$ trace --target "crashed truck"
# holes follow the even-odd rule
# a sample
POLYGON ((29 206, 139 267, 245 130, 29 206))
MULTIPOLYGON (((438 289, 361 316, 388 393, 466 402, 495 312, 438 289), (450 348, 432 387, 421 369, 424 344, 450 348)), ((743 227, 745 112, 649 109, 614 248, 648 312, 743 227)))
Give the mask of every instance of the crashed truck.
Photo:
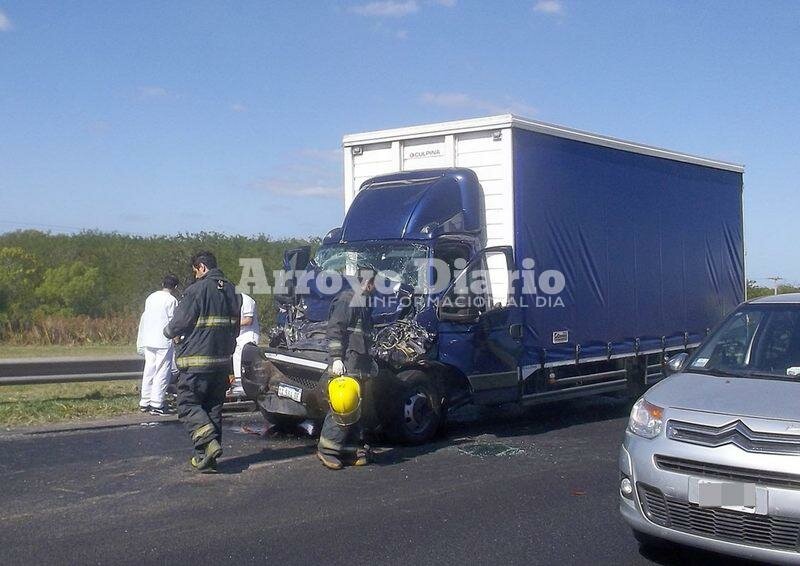
POLYGON ((374 357, 382 372, 367 385, 365 424, 403 443, 426 443, 442 426, 448 413, 464 405, 534 404, 627 390, 634 397, 663 375, 663 367, 670 354, 692 350, 745 296, 742 201, 744 167, 508 115, 348 135, 343 138, 345 219, 342 226, 329 231, 312 258, 308 247, 287 251, 283 262, 289 276, 288 291, 279 297, 279 325, 271 333, 270 346, 246 356, 243 385, 271 423, 324 418, 327 359, 325 330, 331 297, 314 288, 314 275, 362 261, 396 274, 396 298, 402 299, 374 309, 374 357), (432 273, 421 287, 419 261, 445 261, 455 279, 443 290, 432 273), (449 300, 471 273, 488 270, 491 276, 469 301, 449 300), (298 269, 312 285, 297 285, 298 269))

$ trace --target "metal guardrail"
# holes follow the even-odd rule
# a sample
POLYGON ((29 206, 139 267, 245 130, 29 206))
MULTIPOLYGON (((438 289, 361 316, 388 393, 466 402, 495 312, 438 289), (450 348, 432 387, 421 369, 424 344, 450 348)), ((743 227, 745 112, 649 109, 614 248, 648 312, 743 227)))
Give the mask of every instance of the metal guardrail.
POLYGON ((15 385, 44 384, 123 380, 141 379, 144 363, 143 358, 134 355, 121 357, 73 358, 48 358, 0 360, 0 386, 15 385))

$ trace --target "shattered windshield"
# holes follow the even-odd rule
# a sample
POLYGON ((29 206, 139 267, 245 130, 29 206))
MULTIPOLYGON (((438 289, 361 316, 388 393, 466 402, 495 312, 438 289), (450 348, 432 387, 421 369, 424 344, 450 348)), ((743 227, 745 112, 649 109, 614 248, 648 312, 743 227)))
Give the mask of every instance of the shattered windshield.
POLYGON ((752 304, 739 309, 711 336, 692 358, 689 364, 690 371, 717 373, 728 376, 800 379, 800 305, 784 304, 759 305, 752 304))
POLYGON ((388 242, 364 243, 322 246, 318 249, 315 258, 315 262, 321 270, 352 274, 357 265, 366 264, 374 267, 377 275, 382 275, 397 283, 403 283, 416 288, 418 283, 418 269, 416 261, 426 259, 428 255, 428 247, 423 244, 388 242))

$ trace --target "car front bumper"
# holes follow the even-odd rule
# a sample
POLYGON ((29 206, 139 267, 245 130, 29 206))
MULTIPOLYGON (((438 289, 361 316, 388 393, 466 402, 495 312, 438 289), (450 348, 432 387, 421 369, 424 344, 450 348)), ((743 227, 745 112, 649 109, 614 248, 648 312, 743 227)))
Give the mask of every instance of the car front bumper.
MULTIPOLYGON (((747 453, 734 446, 722 446, 713 449, 668 439, 662 434, 654 439, 644 439, 627 431, 619 456, 620 481, 625 476, 633 483, 633 493, 628 497, 619 492, 621 513, 628 524, 635 530, 651 536, 712 551, 748 559, 789 564, 800 564, 800 545, 794 550, 779 549, 769 544, 756 544, 730 535, 732 525, 748 536, 770 532, 776 524, 800 522, 800 489, 790 489, 768 485, 757 488, 767 493, 760 503, 759 515, 735 510, 720 510, 723 519, 708 520, 710 516, 719 517, 718 511, 706 512, 690 501, 690 474, 664 470, 656 464, 656 455, 698 462, 756 470, 782 471, 787 469, 787 463, 792 462, 795 470, 800 470, 800 457, 793 456, 747 453), (653 519, 646 517, 643 486, 651 492, 662 492, 667 512, 653 519)), ((728 481, 724 478, 700 476, 704 479, 728 481)))

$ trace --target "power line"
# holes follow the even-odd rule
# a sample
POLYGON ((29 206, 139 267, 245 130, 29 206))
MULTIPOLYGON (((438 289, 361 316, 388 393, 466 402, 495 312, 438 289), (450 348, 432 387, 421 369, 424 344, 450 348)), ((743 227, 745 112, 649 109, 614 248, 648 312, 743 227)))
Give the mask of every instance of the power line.
POLYGON ((86 230, 86 228, 72 226, 45 224, 32 223, 15 221, 0 220, 0 224, 9 225, 17 227, 47 228, 55 229, 70 230, 86 230))

